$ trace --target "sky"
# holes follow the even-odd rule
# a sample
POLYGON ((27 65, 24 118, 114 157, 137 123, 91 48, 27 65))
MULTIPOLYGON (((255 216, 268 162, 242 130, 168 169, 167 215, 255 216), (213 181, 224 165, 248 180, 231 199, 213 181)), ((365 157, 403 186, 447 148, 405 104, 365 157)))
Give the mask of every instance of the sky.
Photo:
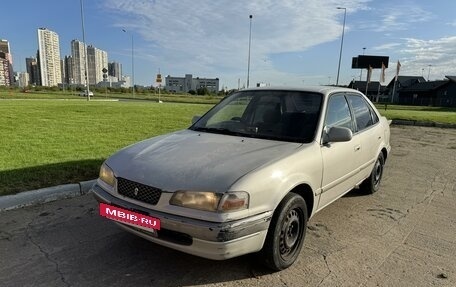
MULTIPOLYGON (((281 0, 83 0, 83 9, 86 43, 108 52, 108 60, 122 63, 124 75, 132 75, 132 45, 134 54, 135 83, 141 85, 155 85, 156 74, 179 76, 191 74, 195 77, 220 78, 220 87, 235 88, 245 86, 247 80, 250 22, 249 15, 252 15, 250 58, 250 87, 257 83, 294 86, 336 84, 342 34, 344 30, 339 84, 346 85, 353 79, 360 80, 361 70, 351 68, 352 57, 363 55, 389 56, 389 64, 386 70, 386 84, 395 76, 397 61, 401 63, 400 75, 423 76, 429 80, 444 79, 446 75, 456 75, 456 0, 429 1, 425 0, 281 0), (336 7, 346 8, 346 20, 344 29, 344 10, 336 7)), ((3 1, 0 22, 0 39, 9 40, 13 58, 14 71, 25 71, 25 58, 37 55, 37 28, 45 27, 59 34, 61 56, 70 55, 70 43, 74 38, 82 41, 81 0, 15 0, 3 1)), ((380 80, 380 70, 373 70, 372 81, 380 80)), ((367 73, 364 69, 361 76, 364 81, 367 73)))

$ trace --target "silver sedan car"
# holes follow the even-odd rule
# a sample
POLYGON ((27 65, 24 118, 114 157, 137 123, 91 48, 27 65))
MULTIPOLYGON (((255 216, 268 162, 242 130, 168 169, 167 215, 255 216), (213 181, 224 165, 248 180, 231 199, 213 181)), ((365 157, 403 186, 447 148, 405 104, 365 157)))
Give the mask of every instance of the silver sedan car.
POLYGON ((211 259, 220 260, 255 252, 265 264, 275 270, 285 269, 295 262, 303 245, 308 219, 354 188, 361 188, 367 193, 375 193, 379 188, 385 162, 391 149, 389 123, 363 94, 355 90, 335 87, 293 88, 267 88, 244 89, 227 97, 201 117, 195 117, 192 124, 188 129, 148 139, 125 148, 108 158, 101 167, 99 178, 92 191, 99 202, 99 214, 118 223, 123 229, 156 243, 176 250, 211 259))

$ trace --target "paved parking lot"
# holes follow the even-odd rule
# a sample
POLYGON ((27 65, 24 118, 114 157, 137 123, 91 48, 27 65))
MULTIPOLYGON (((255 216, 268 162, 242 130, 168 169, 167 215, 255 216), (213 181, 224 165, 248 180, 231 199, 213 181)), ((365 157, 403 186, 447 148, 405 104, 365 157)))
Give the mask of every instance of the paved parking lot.
POLYGON ((291 268, 277 273, 272 273, 258 264, 254 256, 250 255, 221 262, 207 260, 170 250, 124 232, 107 220, 98 216, 97 204, 91 195, 0 213, 0 285, 5 286, 257 286, 456 286, 456 130, 432 128, 396 126, 392 128, 392 153, 388 159, 380 192, 370 196, 363 195, 355 190, 337 201, 310 220, 304 247, 298 260, 291 268))

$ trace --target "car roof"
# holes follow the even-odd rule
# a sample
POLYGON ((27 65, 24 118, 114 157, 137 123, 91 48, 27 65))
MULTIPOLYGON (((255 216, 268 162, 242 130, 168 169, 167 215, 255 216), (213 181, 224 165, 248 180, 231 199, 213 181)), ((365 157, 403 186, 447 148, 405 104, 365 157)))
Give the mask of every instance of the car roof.
POLYGON ((279 86, 271 86, 269 87, 260 87, 250 88, 242 90, 240 91, 250 91, 273 90, 292 91, 309 92, 320 93, 326 95, 328 95, 337 92, 348 92, 361 94, 362 93, 358 91, 353 89, 341 87, 333 86, 307 86, 301 87, 279 86))

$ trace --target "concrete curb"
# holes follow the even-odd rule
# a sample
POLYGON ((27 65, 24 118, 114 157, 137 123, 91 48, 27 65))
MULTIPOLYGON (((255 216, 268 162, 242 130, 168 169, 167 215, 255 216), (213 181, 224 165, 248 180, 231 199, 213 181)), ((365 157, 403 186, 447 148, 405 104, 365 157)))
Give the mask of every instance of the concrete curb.
POLYGON ((430 127, 447 128, 456 129, 456 124, 439 123, 433 122, 418 121, 414 120, 409 120, 393 119, 392 122, 393 125, 404 125, 413 126, 430 127))
POLYGON ((12 195, 0 196, 0 212, 24 207, 27 206, 43 203, 54 201, 66 198, 70 198, 83 195, 88 193, 96 180, 91 180, 73 184, 68 184, 51 187, 35 190, 27 191, 12 195))

